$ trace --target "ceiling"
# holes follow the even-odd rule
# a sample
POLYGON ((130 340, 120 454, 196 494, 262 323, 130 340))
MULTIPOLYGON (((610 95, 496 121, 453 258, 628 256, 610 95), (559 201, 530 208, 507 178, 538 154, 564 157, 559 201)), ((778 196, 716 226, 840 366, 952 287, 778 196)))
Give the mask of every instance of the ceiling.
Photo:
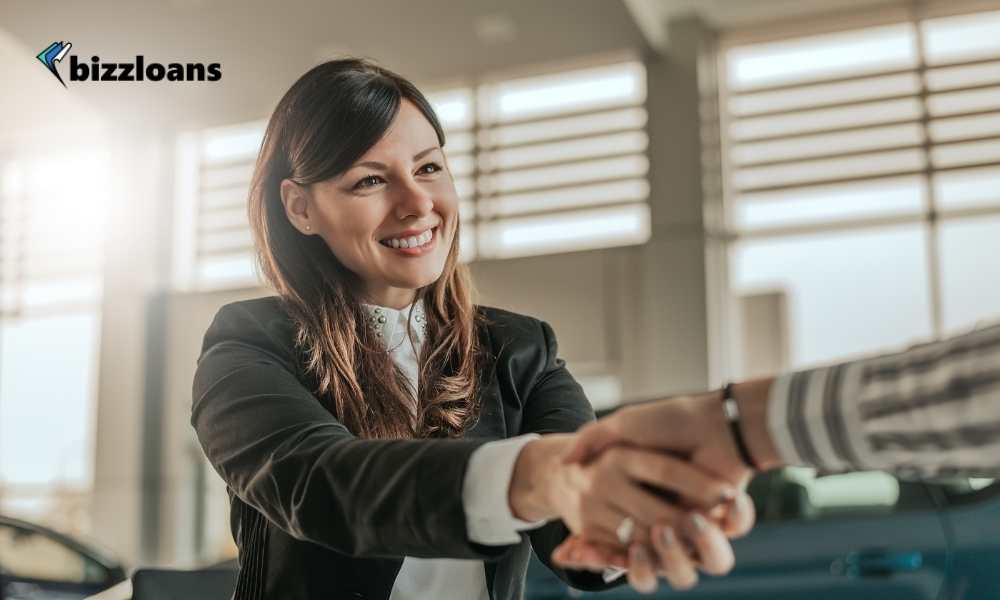
POLYGON ((167 129, 199 127, 239 122, 267 115, 290 84, 309 67, 330 56, 346 53, 371 57, 425 86, 520 66, 560 62, 592 55, 639 48, 665 49, 665 22, 674 17, 696 12, 714 27, 729 27, 788 16, 879 4, 885 0, 459 0, 304 0, 277 2, 258 0, 94 0, 85 3, 48 0, 4 0, 0 5, 0 61, 16 94, 0 96, 0 144, 14 132, 33 137, 38 114, 66 115, 85 107, 120 125, 167 129), (136 82, 72 82, 66 91, 36 62, 34 55, 56 40, 73 42, 72 52, 85 60, 97 54, 103 62, 132 61, 141 53, 147 62, 220 62, 223 75, 221 81, 196 83, 136 82))
POLYGON ((0 5, 0 27, 24 47, 20 56, 3 56, 4 63, 17 59, 43 75, 46 91, 66 93, 33 57, 55 39, 74 43, 71 52, 86 60, 94 53, 104 61, 133 61, 138 53, 148 62, 221 62, 223 79, 213 83, 130 83, 70 82, 69 93, 124 120, 153 124, 168 123, 184 127, 236 122, 266 115, 291 83, 312 65, 339 52, 371 57, 421 84, 520 65, 529 65, 642 46, 644 37, 620 0, 381 0, 268 2, 263 0, 96 0, 85 2, 4 0, 0 5))
POLYGON ((906 0, 622 0, 647 39, 650 46, 661 51, 667 47, 666 29, 663 25, 673 18, 697 14, 711 28, 724 30, 793 18, 863 9, 886 5, 901 5, 906 0))

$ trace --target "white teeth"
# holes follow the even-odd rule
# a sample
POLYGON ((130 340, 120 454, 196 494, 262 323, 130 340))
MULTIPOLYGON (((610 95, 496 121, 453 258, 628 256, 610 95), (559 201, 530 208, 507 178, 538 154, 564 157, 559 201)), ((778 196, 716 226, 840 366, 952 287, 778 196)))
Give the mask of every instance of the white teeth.
POLYGON ((411 236, 407 238, 402 238, 387 240, 383 241, 383 244, 393 248, 414 248, 418 246, 421 246, 429 242, 433 236, 433 230, 428 230, 419 236, 411 236))

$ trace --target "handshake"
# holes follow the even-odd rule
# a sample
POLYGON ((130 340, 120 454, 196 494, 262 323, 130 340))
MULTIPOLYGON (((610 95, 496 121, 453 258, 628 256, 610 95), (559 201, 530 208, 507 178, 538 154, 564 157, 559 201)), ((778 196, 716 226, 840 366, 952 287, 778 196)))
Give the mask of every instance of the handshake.
POLYGON ((735 385, 731 393, 741 411, 736 435, 723 409, 723 394, 719 391, 626 406, 572 434, 549 434, 527 444, 518 457, 508 494, 513 516, 528 521, 561 518, 572 533, 551 555, 555 566, 604 572, 625 568, 630 586, 643 593, 654 592, 661 575, 676 589, 687 589, 697 584, 699 569, 709 574, 724 575, 734 566, 734 556, 729 540, 747 533, 754 524, 754 506, 744 490, 755 470, 765 470, 781 463, 767 429, 766 412, 769 379, 735 385))

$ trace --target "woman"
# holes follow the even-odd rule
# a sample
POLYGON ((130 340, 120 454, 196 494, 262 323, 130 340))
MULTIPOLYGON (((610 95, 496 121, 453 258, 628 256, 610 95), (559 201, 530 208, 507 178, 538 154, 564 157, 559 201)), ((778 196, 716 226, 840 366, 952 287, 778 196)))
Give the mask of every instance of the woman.
POLYGON ((665 455, 622 447, 585 466, 559 464, 576 428, 594 418, 585 396, 560 359, 551 327, 533 318, 473 304, 468 271, 458 261, 458 199, 443 149, 445 138, 431 105, 409 81, 363 60, 345 59, 320 64, 301 77, 282 98, 269 121, 251 186, 248 210, 262 274, 278 295, 223 306, 206 333, 194 383, 192 423, 209 460, 226 482, 231 502, 231 523, 241 565, 235 598, 520 598, 530 548, 563 579, 584 590, 611 587, 598 573, 559 570, 548 561, 551 551, 573 530, 595 540, 614 542, 624 520, 638 523, 637 541, 647 540, 653 520, 681 524, 709 570, 732 561, 729 546, 716 524, 686 514, 642 486, 649 483, 678 493, 692 505, 706 508, 734 493, 730 486, 665 455), (654 479, 651 474, 672 472, 669 482, 654 479))

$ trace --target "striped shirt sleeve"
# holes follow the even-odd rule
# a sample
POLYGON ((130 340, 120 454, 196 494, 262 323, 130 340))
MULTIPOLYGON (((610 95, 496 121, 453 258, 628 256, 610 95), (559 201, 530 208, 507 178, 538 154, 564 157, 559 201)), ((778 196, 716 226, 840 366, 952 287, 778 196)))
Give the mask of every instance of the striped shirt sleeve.
POLYGON ((781 375, 775 379, 769 394, 768 429, 785 464, 812 466, 825 473, 861 470, 887 470, 902 478, 965 477, 1000 477, 1000 322, 951 338, 914 346, 905 351, 781 375))

